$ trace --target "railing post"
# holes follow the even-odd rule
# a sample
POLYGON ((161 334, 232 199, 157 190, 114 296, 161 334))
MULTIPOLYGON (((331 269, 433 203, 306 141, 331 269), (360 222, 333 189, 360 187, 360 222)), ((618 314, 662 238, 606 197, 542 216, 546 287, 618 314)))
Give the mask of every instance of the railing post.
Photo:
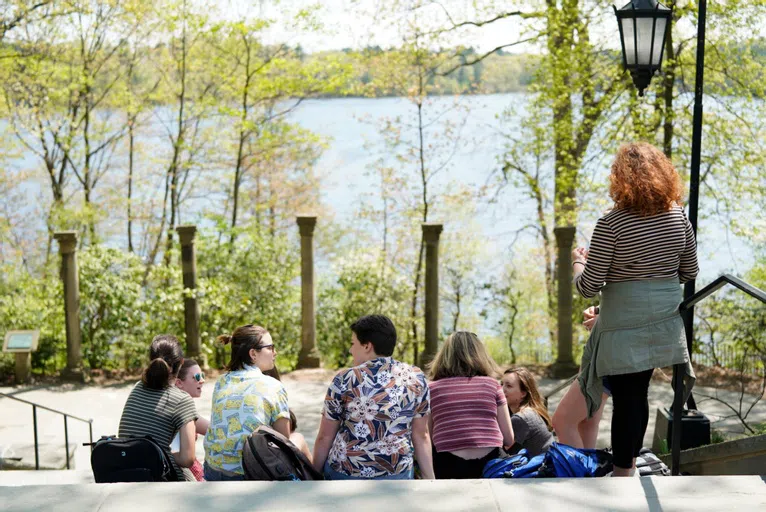
POLYGON ((674 397, 672 411, 673 420, 672 421, 672 434, 671 443, 672 475, 677 476, 680 474, 680 463, 682 416, 683 397, 684 387, 683 382, 684 364, 678 364, 673 366, 673 373, 672 384, 674 391, 674 397))
POLYGON ((197 228, 193 225, 179 226, 175 229, 178 232, 181 246, 181 259, 183 282, 185 291, 184 302, 184 310, 186 345, 186 354, 191 358, 197 359, 202 368, 207 367, 204 355, 201 353, 199 327, 200 319, 200 314, 198 301, 195 294, 197 285, 195 240, 197 228), (191 295, 186 295, 186 290, 191 290, 191 295))
POLYGON ((444 225, 436 223, 422 223, 423 238, 425 243, 425 348, 420 357, 419 365, 423 368, 428 364, 435 355, 438 349, 439 313, 439 276, 438 272, 439 240, 444 225))
POLYGON ((67 365, 60 375, 66 380, 83 382, 85 378, 82 368, 81 332, 79 308, 80 304, 78 268, 76 255, 77 233, 72 231, 54 233, 54 238, 59 242, 59 251, 61 255, 61 278, 63 282, 65 305, 65 316, 67 351, 67 365))
POLYGON ((70 470, 70 458, 69 449, 68 434, 67 415, 65 414, 63 415, 64 421, 65 444, 66 458, 66 468, 70 470))
POLYGON ((36 405, 33 405, 33 421, 34 441, 35 463, 35 469, 39 471, 39 460, 38 441, 37 418, 37 409, 36 405))
POLYGON ((88 421, 89 425, 89 439, 91 451, 93 450, 93 432, 92 425, 93 421, 92 419, 88 421))
POLYGON ((316 339, 316 331, 314 273, 313 248, 313 235, 317 219, 317 216, 297 216, 301 242, 301 349, 299 354, 296 368, 319 368, 320 362, 315 345, 316 339))

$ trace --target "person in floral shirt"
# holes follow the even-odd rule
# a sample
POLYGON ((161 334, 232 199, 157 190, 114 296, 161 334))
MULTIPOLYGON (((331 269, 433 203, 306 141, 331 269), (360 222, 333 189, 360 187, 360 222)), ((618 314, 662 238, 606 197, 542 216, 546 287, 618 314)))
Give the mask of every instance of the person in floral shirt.
POLYGON ((339 372, 332 381, 325 398, 322 418, 314 449, 314 466, 329 479, 412 479, 415 457, 423 477, 433 479, 432 449, 427 427, 427 417, 430 413, 429 392, 425 376, 421 370, 392 358, 396 340, 396 330, 391 320, 383 315, 363 316, 351 325, 352 335, 351 353, 355 367, 339 372))

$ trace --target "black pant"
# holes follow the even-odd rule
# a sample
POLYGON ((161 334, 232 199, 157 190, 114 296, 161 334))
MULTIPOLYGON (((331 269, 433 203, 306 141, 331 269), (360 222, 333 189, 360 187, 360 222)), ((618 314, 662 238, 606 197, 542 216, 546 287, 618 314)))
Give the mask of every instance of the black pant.
POLYGON ((464 459, 449 452, 436 452, 435 447, 433 450, 433 464, 436 479, 477 479, 482 477, 484 467, 488 461, 501 456, 501 450, 498 446, 485 456, 479 459, 464 459))
POLYGON ((613 462, 615 466, 626 469, 632 467, 634 458, 638 456, 642 446, 649 419, 648 396, 648 389, 653 369, 636 373, 607 376, 608 382, 611 389, 613 405, 613 413, 611 431, 611 438, 613 454, 613 462))

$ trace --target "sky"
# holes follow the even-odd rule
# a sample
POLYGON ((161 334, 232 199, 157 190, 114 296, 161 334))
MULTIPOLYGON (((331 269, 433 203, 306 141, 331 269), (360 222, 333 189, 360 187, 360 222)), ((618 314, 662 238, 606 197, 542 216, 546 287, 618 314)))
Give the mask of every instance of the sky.
MULTIPOLYGON (((268 33, 273 42, 291 41, 294 45, 299 43, 308 52, 314 52, 347 48, 358 48, 370 45, 378 45, 382 47, 398 46, 402 41, 396 29, 376 19, 375 12, 382 2, 381 0, 322 0, 318 18, 324 27, 322 31, 290 30, 281 27, 273 29, 268 33)), ((457 35, 449 40, 455 44, 472 46, 479 51, 487 51, 520 38, 519 24, 517 20, 510 19, 498 21, 466 34, 457 35)), ((295 11, 318 4, 314 0, 283 0, 275 7, 273 1, 261 0, 220 0, 226 17, 230 19, 239 18, 243 16, 273 15, 280 10, 295 11)), ((447 4, 454 4, 450 11, 456 20, 464 20, 469 18, 459 16, 461 7, 471 3, 463 1, 447 0, 447 4)), ((432 11, 426 13, 420 18, 426 23, 443 14, 435 6, 432 11)), ((522 53, 536 50, 531 45, 524 45, 511 49, 515 52, 522 53)))

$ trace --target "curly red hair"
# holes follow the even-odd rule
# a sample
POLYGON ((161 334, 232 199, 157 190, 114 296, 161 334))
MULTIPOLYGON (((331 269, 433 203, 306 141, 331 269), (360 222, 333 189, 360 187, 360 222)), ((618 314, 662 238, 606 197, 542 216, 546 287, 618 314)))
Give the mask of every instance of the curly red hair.
POLYGON ((625 144, 620 147, 611 168, 609 194, 615 204, 615 208, 631 210, 642 216, 652 215, 670 210, 675 205, 680 205, 682 198, 682 184, 679 174, 665 154, 653 145, 643 142, 625 144))

